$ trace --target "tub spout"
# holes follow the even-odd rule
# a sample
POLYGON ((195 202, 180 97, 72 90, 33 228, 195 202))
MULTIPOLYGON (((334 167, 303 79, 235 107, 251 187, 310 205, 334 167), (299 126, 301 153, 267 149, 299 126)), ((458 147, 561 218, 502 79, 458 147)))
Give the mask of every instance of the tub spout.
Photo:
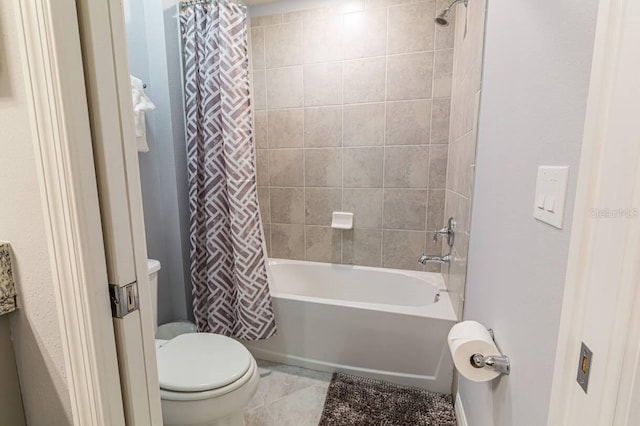
POLYGON ((446 264, 450 263, 451 259, 451 254, 448 254, 444 256, 435 256, 423 254, 418 260, 418 263, 425 265, 428 263, 437 263, 446 264))

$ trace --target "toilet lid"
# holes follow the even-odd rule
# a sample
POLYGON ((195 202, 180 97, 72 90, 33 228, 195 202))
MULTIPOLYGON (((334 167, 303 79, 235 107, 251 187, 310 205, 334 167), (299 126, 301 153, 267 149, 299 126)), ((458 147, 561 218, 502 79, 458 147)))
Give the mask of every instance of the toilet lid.
POLYGON ((251 354, 242 344, 230 338, 221 335, 205 333, 180 334, 157 350, 157 357, 160 388, 166 390, 182 392, 196 392, 216 389, 230 384, 241 378, 248 370, 251 364, 251 354))

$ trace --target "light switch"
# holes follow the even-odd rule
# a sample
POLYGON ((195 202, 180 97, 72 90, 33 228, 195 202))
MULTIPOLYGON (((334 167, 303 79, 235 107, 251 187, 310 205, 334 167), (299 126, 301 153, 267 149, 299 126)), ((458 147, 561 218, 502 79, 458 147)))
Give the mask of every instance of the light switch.
POLYGON ((534 211, 533 215, 536 219, 549 224, 562 230, 569 170, 569 166, 540 166, 538 169, 534 211))
POLYGON ((551 196, 545 198, 545 203, 544 207, 547 212, 551 212, 552 213, 554 212, 555 200, 553 196, 551 196))

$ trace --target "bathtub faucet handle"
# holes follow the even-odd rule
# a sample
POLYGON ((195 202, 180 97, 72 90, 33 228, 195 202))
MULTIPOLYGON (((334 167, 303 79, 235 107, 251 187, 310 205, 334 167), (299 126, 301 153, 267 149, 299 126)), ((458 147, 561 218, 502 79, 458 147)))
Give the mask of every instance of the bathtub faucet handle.
POLYGON ((446 237, 447 244, 450 248, 453 246, 455 237, 455 231, 456 223, 454 218, 450 217, 447 222, 447 226, 439 230, 434 231, 433 236, 433 242, 436 243, 439 236, 446 237))

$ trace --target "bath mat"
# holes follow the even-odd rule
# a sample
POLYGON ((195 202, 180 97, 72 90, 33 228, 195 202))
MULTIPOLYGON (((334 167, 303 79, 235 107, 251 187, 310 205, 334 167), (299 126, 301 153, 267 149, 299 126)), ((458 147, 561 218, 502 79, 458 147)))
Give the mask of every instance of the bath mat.
POLYGON ((450 395, 439 394, 416 388, 401 386, 382 381, 358 377, 342 373, 334 373, 327 395, 319 426, 402 426, 406 425, 453 426, 457 425, 452 399, 450 395))

